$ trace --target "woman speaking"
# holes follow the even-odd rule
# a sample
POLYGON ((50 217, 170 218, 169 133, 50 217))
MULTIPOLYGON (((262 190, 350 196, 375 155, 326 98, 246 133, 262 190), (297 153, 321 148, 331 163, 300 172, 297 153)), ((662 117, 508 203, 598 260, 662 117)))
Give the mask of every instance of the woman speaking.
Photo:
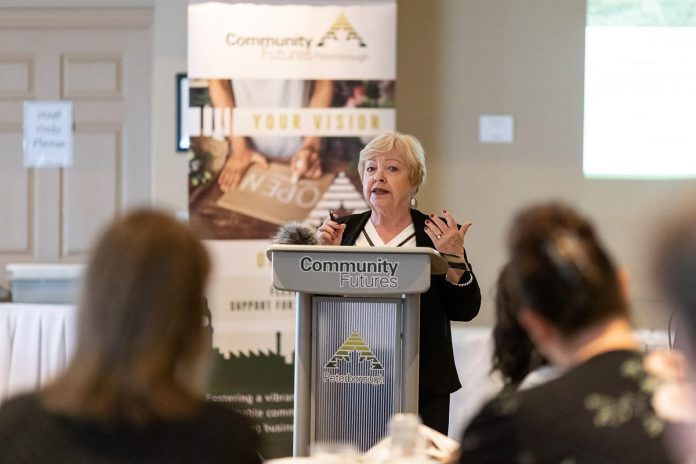
POLYGON ((452 345, 450 320, 469 321, 477 315, 481 303, 480 289, 466 257, 463 240, 471 223, 459 226, 448 211, 442 209, 442 218, 433 213, 427 215, 415 209, 415 195, 426 178, 424 151, 419 141, 413 136, 392 132, 388 132, 371 141, 360 153, 358 168, 366 201, 370 207, 368 211, 339 218, 328 218, 317 231, 317 242, 326 245, 416 247, 430 247, 436 249, 451 264, 446 275, 432 275, 430 289, 421 295, 419 414, 425 424, 447 435, 448 430, 450 394, 461 387, 455 365, 452 345))

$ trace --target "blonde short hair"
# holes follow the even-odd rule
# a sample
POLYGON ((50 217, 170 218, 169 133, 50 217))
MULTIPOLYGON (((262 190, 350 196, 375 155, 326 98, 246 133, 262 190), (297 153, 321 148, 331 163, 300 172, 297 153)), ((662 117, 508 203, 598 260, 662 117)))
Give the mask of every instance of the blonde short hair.
POLYGON ((403 154, 409 169, 409 179, 412 186, 418 189, 424 184, 426 178, 427 172, 425 164, 425 156, 423 148, 421 144, 417 138, 411 135, 397 132, 385 132, 368 143, 360 152, 358 167, 360 179, 363 180, 363 173, 365 165, 368 160, 380 155, 384 155, 393 152, 399 152, 403 154))

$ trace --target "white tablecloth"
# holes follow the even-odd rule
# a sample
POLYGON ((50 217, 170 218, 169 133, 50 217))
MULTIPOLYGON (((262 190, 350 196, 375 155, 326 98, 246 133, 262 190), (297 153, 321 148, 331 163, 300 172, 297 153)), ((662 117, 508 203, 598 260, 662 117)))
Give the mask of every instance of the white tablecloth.
POLYGON ((64 368, 74 352, 76 337, 75 307, 71 305, 53 305, 10 303, 0 303, 0 402, 21 391, 33 389, 45 384, 64 368))
POLYGON ((502 387, 502 381, 499 375, 490 375, 492 350, 491 327, 453 327, 452 335, 455 360, 462 388, 451 395, 449 436, 457 440, 461 438, 462 429, 474 416, 486 401, 500 391, 502 387))
MULTIPOLYGON (((44 385, 65 367, 74 352, 76 339, 76 307, 69 305, 42 305, 38 304, 0 303, 0 402, 16 393, 44 385)), ((490 327, 453 327, 453 342, 456 364, 463 387, 452 395, 451 399, 449 436, 456 439, 460 438, 463 427, 470 421, 484 403, 501 389, 502 383, 498 375, 490 375, 492 345, 490 327)), ((636 333, 648 349, 665 348, 667 344, 666 332, 640 330, 636 333)))

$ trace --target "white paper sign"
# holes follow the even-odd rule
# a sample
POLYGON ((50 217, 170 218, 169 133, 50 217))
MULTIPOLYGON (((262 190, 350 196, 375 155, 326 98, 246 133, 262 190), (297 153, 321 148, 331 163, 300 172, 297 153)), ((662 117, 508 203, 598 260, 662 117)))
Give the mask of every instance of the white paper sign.
POLYGON ((73 163, 73 103, 68 101, 24 101, 24 134, 23 143, 25 167, 70 167, 73 163))
POLYGON ((510 115, 480 115, 479 122, 479 143, 512 143, 514 140, 514 118, 510 115))

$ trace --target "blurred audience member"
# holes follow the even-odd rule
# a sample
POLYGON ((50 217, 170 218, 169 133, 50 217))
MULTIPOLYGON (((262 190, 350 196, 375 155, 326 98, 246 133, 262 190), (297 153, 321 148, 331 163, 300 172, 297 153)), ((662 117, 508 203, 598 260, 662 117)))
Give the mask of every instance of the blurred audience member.
POLYGON ((671 381, 663 387, 657 403, 659 407, 672 414, 682 425, 671 431, 670 438, 675 454, 680 462, 696 462, 696 392, 694 388, 696 367, 696 206, 692 204, 686 209, 680 209, 677 217, 671 220, 658 240, 657 252, 654 266, 655 274, 657 278, 674 308, 670 321, 674 327, 674 345, 686 354, 688 361, 682 363, 679 351, 673 351, 671 358, 662 359, 655 363, 655 368, 665 370, 671 374, 671 381))
POLYGON ((679 339, 679 344, 687 351, 693 352, 696 335, 691 336, 687 334, 696 334, 696 204, 693 210, 681 211, 676 218, 671 220, 659 240, 655 266, 656 276, 675 307, 678 322, 675 331, 675 340, 679 339))
POLYGON ((653 395, 664 381, 648 371, 633 332, 620 276, 589 222, 569 207, 559 204, 544 204, 524 210, 514 220, 509 238, 511 285, 520 303, 518 320, 533 342, 535 349, 561 372, 560 376, 537 387, 517 392, 507 390, 487 404, 466 430, 462 439, 462 463, 668 463, 663 434, 671 419, 661 416, 652 406, 653 395))
POLYGON ((0 463, 260 463, 257 451, 259 439, 246 418, 221 406, 204 402, 203 389, 210 346, 209 329, 204 327, 205 315, 203 293, 209 270, 209 259, 203 246, 187 227, 164 213, 140 211, 128 215, 111 226, 97 244, 87 271, 79 312, 77 353, 64 373, 43 390, 9 399, 0 409, 0 463))

